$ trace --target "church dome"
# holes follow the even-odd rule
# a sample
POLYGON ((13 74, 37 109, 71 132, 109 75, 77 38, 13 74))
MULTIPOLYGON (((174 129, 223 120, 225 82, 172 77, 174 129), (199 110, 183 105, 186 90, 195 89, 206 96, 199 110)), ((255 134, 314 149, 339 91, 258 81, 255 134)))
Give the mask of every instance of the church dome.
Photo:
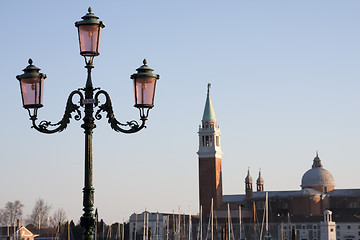
POLYGON ((321 161, 317 154, 315 158, 311 169, 306 172, 305 173, 302 178, 301 188, 314 188, 324 192, 330 191, 334 188, 335 184, 334 179, 332 175, 328 170, 324 169, 321 163, 321 161))

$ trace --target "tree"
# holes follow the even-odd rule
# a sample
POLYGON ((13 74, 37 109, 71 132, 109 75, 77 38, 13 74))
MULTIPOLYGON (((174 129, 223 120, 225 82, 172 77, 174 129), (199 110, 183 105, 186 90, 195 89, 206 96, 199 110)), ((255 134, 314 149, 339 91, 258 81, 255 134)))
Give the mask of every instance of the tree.
POLYGON ((9 225, 7 224, 11 221, 9 221, 9 217, 7 213, 6 213, 4 209, 0 209, 0 224, 3 226, 9 225))
POLYGON ((43 199, 38 199, 36 202, 29 220, 30 223, 35 225, 36 227, 37 225, 40 230, 41 226, 48 225, 47 223, 51 206, 46 203, 45 202, 43 199))
POLYGON ((61 208, 59 209, 55 212, 54 213, 51 219, 51 224, 53 227, 57 227, 60 224, 61 225, 65 223, 67 219, 65 211, 61 208))
POLYGON ((0 222, 4 225, 9 225, 13 226, 16 222, 16 220, 21 218, 22 216, 22 208, 25 206, 18 200, 17 200, 13 202, 8 202, 5 204, 5 208, 0 211, 0 222))

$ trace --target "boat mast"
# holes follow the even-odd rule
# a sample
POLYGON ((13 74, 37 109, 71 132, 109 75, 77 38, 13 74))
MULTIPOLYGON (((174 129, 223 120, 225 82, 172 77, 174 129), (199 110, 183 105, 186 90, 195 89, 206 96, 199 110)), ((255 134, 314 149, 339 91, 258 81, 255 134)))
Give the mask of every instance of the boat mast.
POLYGON ((254 227, 253 225, 254 237, 253 235, 254 239, 255 240, 256 240, 256 212, 255 205, 255 201, 253 201, 253 217, 254 227))
POLYGON ((214 216, 213 207, 213 197, 211 200, 211 240, 213 240, 213 220, 214 216))
POLYGON ((183 235, 182 239, 185 239, 186 237, 186 217, 184 212, 183 214, 183 223, 184 221, 183 226, 184 224, 183 229, 183 234, 181 235, 183 235))
POLYGON ((109 234, 110 240, 112 236, 110 235, 112 235, 111 228, 111 224, 110 222, 109 230, 109 234))
POLYGON ((192 227, 191 216, 191 205, 189 208, 189 240, 191 240, 191 234, 192 230, 191 232, 192 227))
POLYGON ((230 212, 229 203, 227 204, 228 214, 228 223, 227 221, 228 227, 228 240, 230 240, 230 212))
POLYGON ((203 222, 202 215, 202 204, 200 207, 200 240, 202 240, 202 233, 203 235, 202 230, 202 220, 203 222))
POLYGON ((68 219, 68 240, 70 240, 70 224, 68 219))
POLYGON ((149 213, 146 213, 146 240, 149 240, 149 228, 148 230, 149 224, 149 213))
POLYGON ((157 212, 156 226, 156 240, 158 240, 158 238, 159 232, 158 234, 159 226, 159 215, 157 212))
POLYGON ((268 192, 266 192, 266 236, 268 236, 268 192))
MULTIPOLYGON (((125 236, 124 227, 125 222, 123 218, 122 231, 122 240, 124 240, 124 234, 125 236)), ((129 225, 130 225, 130 224, 129 223, 129 225)))
POLYGON ((146 225, 146 209, 143 215, 143 240, 145 240, 146 225))
POLYGON ((135 227, 134 236, 134 240, 136 240, 137 230, 137 214, 135 214, 135 227))
POLYGON ((166 235, 166 240, 168 240, 169 228, 169 221, 170 217, 168 214, 167 218, 167 222, 166 235))
POLYGON ((239 233, 240 237, 239 239, 241 240, 242 238, 241 226, 242 222, 241 215, 241 205, 239 205, 239 231, 240 229, 239 233))

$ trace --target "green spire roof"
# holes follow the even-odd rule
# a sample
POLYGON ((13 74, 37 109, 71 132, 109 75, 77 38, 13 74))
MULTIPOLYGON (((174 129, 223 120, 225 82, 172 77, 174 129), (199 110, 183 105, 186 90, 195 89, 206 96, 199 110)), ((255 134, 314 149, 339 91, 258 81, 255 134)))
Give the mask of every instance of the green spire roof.
POLYGON ((205 105, 205 107, 203 115, 202 121, 209 121, 216 122, 216 118, 212 103, 210 96, 210 89, 211 85, 209 82, 208 86, 207 97, 205 105))

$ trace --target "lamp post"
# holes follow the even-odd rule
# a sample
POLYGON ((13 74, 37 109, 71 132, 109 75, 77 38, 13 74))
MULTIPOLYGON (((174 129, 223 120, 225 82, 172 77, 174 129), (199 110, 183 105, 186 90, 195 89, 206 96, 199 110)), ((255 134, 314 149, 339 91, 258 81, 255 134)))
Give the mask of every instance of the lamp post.
POLYGON ((78 29, 80 53, 85 59, 85 68, 87 68, 87 78, 85 87, 72 91, 68 98, 63 117, 59 122, 55 123, 45 120, 43 120, 37 123, 37 113, 39 108, 43 107, 42 101, 44 81, 47 75, 39 72, 41 70, 34 66, 30 58, 28 62, 29 64, 24 70, 23 74, 16 76, 20 83, 23 106, 28 111, 33 128, 42 133, 50 134, 63 131, 70 122, 73 114, 76 121, 83 120, 83 124, 80 126, 84 129, 85 137, 85 164, 83 196, 83 213, 80 223, 84 230, 83 235, 84 239, 93 239, 95 223, 94 213, 93 215, 94 197, 92 159, 92 133, 95 126, 95 120, 100 120, 102 117, 101 113, 106 112, 106 116, 111 127, 115 131, 129 134, 137 132, 144 128, 150 110, 154 105, 154 97, 156 82, 159 78, 159 75, 153 74, 153 70, 147 66, 146 60, 143 61, 143 65, 137 69, 137 72, 130 76, 133 80, 135 99, 134 107, 139 108, 141 124, 134 120, 125 123, 121 123, 115 118, 110 97, 106 91, 93 87, 91 76, 91 71, 93 67, 94 57, 99 55, 99 48, 101 31, 105 26, 102 21, 98 21, 98 17, 93 14, 90 7, 87 14, 81 18, 84 19, 75 23, 75 25, 78 29), (105 102, 100 105, 99 98, 100 94, 105 97, 105 102), (74 103, 73 98, 76 94, 80 99, 79 103, 74 103), (81 107, 85 110, 82 117, 81 107))

